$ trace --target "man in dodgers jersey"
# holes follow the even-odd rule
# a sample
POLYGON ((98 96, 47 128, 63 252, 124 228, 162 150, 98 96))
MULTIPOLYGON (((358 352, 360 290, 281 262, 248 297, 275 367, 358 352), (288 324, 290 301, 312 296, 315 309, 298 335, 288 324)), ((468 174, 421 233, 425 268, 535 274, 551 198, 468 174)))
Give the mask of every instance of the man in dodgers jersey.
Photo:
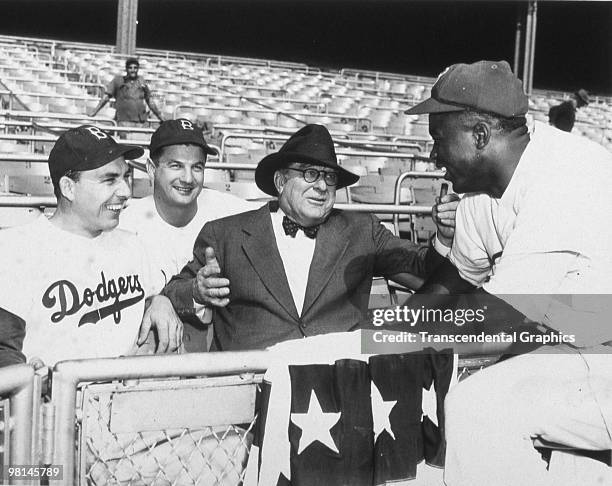
MULTIPOLYGON (((209 189, 203 188, 204 172, 207 156, 216 153, 206 143, 201 129, 185 119, 165 120, 152 135, 150 146, 150 160, 147 165, 148 174, 153 185, 153 194, 144 198, 131 200, 121 218, 120 227, 137 233, 150 259, 154 280, 154 292, 158 293, 192 258, 194 242, 206 222, 250 210, 257 206, 232 195, 209 189)), ((185 322, 184 337, 185 348, 189 351, 206 351, 206 328, 198 323, 185 322)))
POLYGON ((118 144, 107 133, 96 127, 87 125, 66 131, 58 140, 49 155, 49 171, 58 203, 57 209, 49 220, 43 215, 31 224, 0 231, 0 252, 4 260, 0 268, 0 341, 4 349, 0 361, 4 365, 23 361, 22 351, 28 359, 38 357, 48 366, 60 360, 115 356, 136 353, 154 327, 159 341, 157 352, 176 350, 181 341, 182 327, 167 298, 160 296, 150 297, 150 277, 145 255, 136 237, 117 228, 120 214, 130 196, 129 170, 125 160, 142 156, 142 148, 118 144))
POLYGON ((533 438, 580 449, 605 450, 612 449, 612 328, 609 323, 612 300, 612 258, 609 251, 612 229, 601 217, 612 212, 612 198, 609 186, 612 175, 612 155, 599 145, 537 122, 530 132, 526 124, 528 101, 519 82, 506 62, 481 61, 473 64, 456 64, 444 71, 432 88, 432 97, 406 112, 410 114, 429 113, 429 128, 434 144, 431 156, 440 167, 444 166, 456 192, 467 193, 457 209, 456 232, 448 263, 441 265, 421 290, 433 292, 473 292, 498 296, 522 316, 560 332, 562 343, 508 359, 470 376, 451 391, 445 403, 447 450, 444 481, 449 486, 541 486, 555 484, 539 452, 533 447, 533 438))

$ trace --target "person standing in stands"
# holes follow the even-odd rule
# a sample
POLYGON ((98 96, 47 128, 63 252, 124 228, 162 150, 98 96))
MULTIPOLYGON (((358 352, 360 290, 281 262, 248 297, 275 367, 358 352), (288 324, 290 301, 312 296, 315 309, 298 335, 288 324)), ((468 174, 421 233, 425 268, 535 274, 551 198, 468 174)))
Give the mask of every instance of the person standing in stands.
POLYGON ((333 332, 347 331, 360 322, 367 311, 373 276, 386 276, 403 285, 414 287, 417 277, 424 277, 443 261, 451 246, 454 230, 454 210, 457 205, 456 196, 446 195, 437 209, 438 235, 431 244, 421 246, 394 236, 374 215, 334 209, 336 190, 355 183, 360 178, 338 165, 332 137, 323 125, 310 124, 302 128, 291 136, 278 152, 268 155, 259 163, 255 173, 255 182, 262 191, 279 199, 256 210, 207 223, 196 240, 192 260, 164 289, 181 317, 194 315, 199 307, 214 308, 214 350, 261 349, 285 340, 333 332))
POLYGON ((549 124, 554 126, 559 129, 568 132, 572 131, 575 121, 577 109, 588 105, 590 100, 587 91, 583 89, 581 89, 574 93, 571 99, 560 104, 550 108, 548 116, 549 118, 549 124))
POLYGON ((40 358, 49 367, 61 360, 107 357, 139 353, 152 328, 157 336, 157 352, 174 351, 181 345, 182 325, 167 298, 151 293, 149 266, 144 251, 136 236, 117 228, 120 216, 130 195, 128 159, 140 157, 144 151, 139 147, 117 144, 108 133, 93 125, 85 125, 66 132, 60 136, 50 153, 48 162, 50 175, 57 200, 57 209, 50 219, 43 215, 32 223, 2 230, 0 236, 0 366, 22 362, 26 359, 40 358))
POLYGON ((138 75, 139 67, 139 61, 135 58, 128 58, 125 63, 126 71, 126 75, 118 75, 114 77, 106 88, 106 91, 96 108, 88 115, 93 117, 102 109, 111 98, 115 98, 115 106, 116 112, 115 119, 118 125, 124 127, 143 127, 147 123, 148 117, 147 105, 160 121, 164 121, 157 107, 151 97, 151 91, 144 79, 138 75))
MULTIPOLYGON (((165 120, 152 135, 150 145, 150 158, 147 169, 153 188, 153 194, 144 198, 131 200, 121 219, 120 228, 137 233, 147 251, 156 278, 154 292, 158 293, 192 258, 194 241, 206 222, 253 209, 255 205, 233 195, 214 190, 203 188, 204 174, 207 157, 216 153, 207 145, 201 129, 187 119, 165 120)), ((198 320, 185 322, 184 335, 185 350, 190 351, 206 351, 206 338, 207 328, 198 320)))

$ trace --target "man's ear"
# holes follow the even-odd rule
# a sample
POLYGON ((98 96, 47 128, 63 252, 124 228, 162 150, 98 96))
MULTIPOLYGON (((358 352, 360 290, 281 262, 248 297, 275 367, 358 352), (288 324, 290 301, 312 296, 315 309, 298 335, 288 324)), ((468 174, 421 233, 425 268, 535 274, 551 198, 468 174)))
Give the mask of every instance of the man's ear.
POLYGON ((71 178, 66 176, 62 176, 59 181, 59 185, 60 191, 63 197, 72 202, 75 198, 75 188, 76 182, 71 178))
POLYGON ((481 121, 474 125, 473 130, 473 137, 475 142, 476 148, 480 150, 485 148, 488 143, 489 143, 491 135, 491 130, 488 124, 481 121))
POLYGON ((277 191, 280 196, 281 193, 285 183, 285 177, 283 173, 279 170, 277 170, 274 174, 274 184, 277 191))
POLYGON ((155 165, 153 161, 149 158, 147 158, 146 166, 147 174, 152 184, 154 180, 156 166, 155 165))

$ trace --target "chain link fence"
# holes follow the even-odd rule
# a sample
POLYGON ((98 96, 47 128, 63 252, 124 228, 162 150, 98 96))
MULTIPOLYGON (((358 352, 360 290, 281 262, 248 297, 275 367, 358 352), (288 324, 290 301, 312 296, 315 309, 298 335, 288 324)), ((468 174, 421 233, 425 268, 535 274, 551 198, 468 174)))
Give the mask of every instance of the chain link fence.
POLYGON ((206 485, 232 486, 241 484, 252 440, 252 429, 256 420, 255 395, 262 375, 131 384, 89 384, 80 389, 82 409, 77 409, 77 415, 82 417, 81 423, 77 428, 79 484, 104 485, 206 485), (214 401, 227 418, 221 418, 218 413, 197 410, 203 400, 214 401), (159 400, 163 393, 166 406, 160 406, 159 400))

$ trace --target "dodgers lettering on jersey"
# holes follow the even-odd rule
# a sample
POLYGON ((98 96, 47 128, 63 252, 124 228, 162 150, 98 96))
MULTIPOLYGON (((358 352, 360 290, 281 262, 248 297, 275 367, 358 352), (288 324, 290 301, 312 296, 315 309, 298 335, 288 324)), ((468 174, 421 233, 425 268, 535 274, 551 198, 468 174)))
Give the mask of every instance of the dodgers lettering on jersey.
POLYGON ((94 290, 86 286, 81 292, 74 283, 68 280, 60 280, 51 284, 43 294, 42 303, 45 307, 50 309, 59 308, 51 316, 51 321, 55 323, 60 322, 67 316, 76 315, 84 306, 95 307, 93 311, 87 312, 80 317, 78 325, 95 324, 108 316, 113 315, 115 324, 119 324, 121 320, 121 310, 136 304, 144 298, 144 291, 140 284, 138 275, 129 275, 125 277, 119 277, 116 282, 113 278, 107 281, 103 272, 101 272, 101 282, 94 290), (131 294, 137 294, 136 296, 122 300, 119 298, 131 294), (100 305, 111 299, 115 300, 107 306, 100 305))

